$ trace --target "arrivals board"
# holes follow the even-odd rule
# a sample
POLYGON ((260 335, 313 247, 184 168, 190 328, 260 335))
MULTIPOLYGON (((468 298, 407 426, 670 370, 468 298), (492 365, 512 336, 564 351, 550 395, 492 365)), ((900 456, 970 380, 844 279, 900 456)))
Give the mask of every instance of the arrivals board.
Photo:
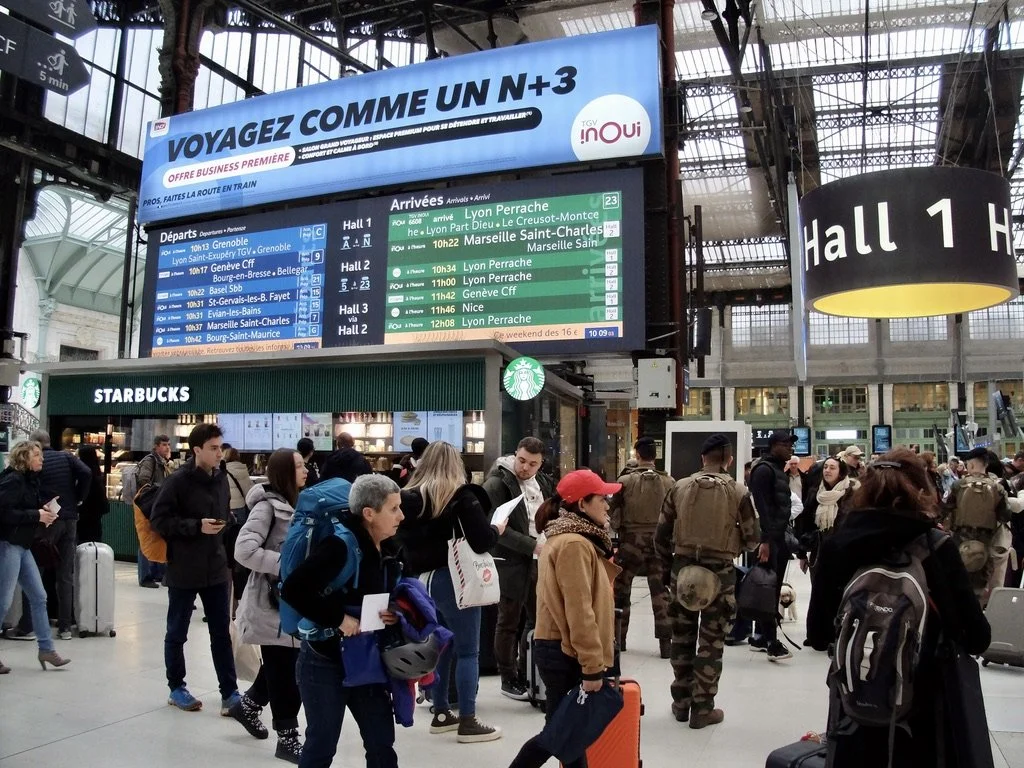
POLYGON ((409 344, 494 338, 527 351, 576 352, 619 351, 643 347, 643 215, 641 170, 586 173, 358 200, 150 231, 141 353, 156 356, 222 354, 360 345, 409 344))

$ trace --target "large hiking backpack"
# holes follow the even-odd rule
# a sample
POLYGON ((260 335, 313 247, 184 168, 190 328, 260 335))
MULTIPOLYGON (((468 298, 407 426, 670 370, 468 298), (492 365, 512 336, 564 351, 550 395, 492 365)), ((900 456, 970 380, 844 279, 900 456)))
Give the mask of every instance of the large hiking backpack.
MULTIPOLYGON (((280 552, 280 588, 301 563, 307 559, 314 547, 328 536, 338 536, 345 544, 349 554, 340 572, 320 594, 325 596, 339 590, 357 587, 362 552, 352 531, 341 522, 340 517, 347 510, 351 483, 341 478, 332 478, 302 491, 299 495, 294 514, 280 552)), ((310 642, 328 639, 338 635, 337 627, 323 627, 302 616, 284 600, 279 599, 279 609, 281 632, 310 642)))
POLYGON ((841 704, 842 713, 857 725, 889 727, 891 738, 897 724, 906 719, 913 705, 917 669, 930 606, 928 586, 923 563, 946 537, 940 531, 932 530, 916 538, 902 551, 895 552, 887 560, 858 571, 846 586, 836 619, 837 637, 830 672, 830 683, 841 704))
POLYGON ((673 481, 666 475, 650 468, 640 472, 634 472, 619 479, 623 484, 623 501, 624 507, 623 520, 624 524, 649 525, 657 525, 665 499, 672 487, 673 481))
POLYGON ((152 527, 150 521, 153 506, 160 489, 159 485, 145 484, 135 495, 132 501, 134 522, 141 551, 148 561, 156 563, 167 563, 167 543, 152 527))
POLYGON ((739 498, 736 481, 728 475, 699 472, 682 481, 682 495, 678 497, 674 537, 676 545, 694 549, 699 554, 702 549, 738 554, 741 547, 738 523, 739 498))

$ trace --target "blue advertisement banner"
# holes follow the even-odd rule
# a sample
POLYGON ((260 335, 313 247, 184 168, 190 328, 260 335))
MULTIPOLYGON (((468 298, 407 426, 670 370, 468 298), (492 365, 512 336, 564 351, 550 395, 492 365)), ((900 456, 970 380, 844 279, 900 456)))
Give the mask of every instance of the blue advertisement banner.
POLYGON ((360 189, 536 167, 662 154, 659 51, 656 26, 646 26, 480 52, 352 77, 153 121, 149 126, 143 162, 138 218, 144 224, 360 189))

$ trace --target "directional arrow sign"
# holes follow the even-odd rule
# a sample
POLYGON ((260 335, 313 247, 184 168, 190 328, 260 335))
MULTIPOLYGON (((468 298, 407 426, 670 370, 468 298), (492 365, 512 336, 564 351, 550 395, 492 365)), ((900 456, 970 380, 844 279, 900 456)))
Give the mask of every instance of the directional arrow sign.
POLYGON ((0 4, 12 11, 46 28, 70 38, 75 38, 95 28, 97 23, 86 0, 2 0, 0 4))
POLYGON ((4 15, 0 13, 0 69, 29 82, 60 94, 66 95, 80 88, 89 82, 90 76, 88 71, 72 45, 4 15))

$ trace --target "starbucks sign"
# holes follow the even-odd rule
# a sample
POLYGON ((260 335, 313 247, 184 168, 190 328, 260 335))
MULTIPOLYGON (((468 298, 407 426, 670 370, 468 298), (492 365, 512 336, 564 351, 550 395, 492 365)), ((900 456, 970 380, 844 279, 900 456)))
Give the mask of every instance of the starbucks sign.
POLYGON ((24 380, 21 385, 20 393, 22 404, 27 408, 34 408, 39 405, 41 398, 41 381, 37 378, 31 377, 24 380))
POLYGON ((533 358, 527 357, 521 357, 509 362, 503 377, 503 387, 508 394, 515 399, 523 401, 534 399, 542 390, 545 382, 545 372, 543 366, 533 358))

